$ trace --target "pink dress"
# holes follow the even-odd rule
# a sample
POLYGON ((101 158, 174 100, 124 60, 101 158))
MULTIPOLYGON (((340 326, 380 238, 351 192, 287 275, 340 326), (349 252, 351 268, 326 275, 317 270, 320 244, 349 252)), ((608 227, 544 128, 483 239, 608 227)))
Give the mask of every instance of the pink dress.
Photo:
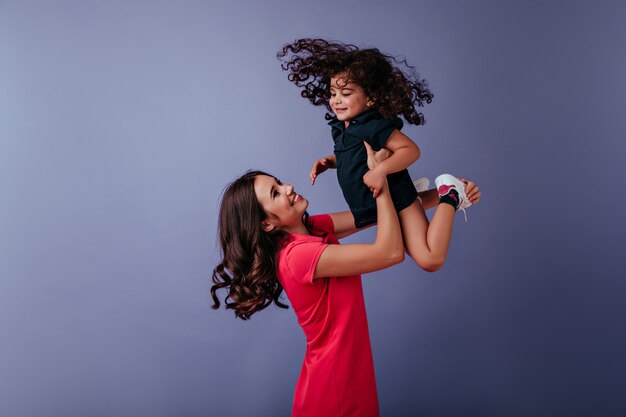
POLYGON ((312 224, 309 230, 311 235, 289 234, 287 243, 279 253, 278 280, 284 288, 306 337, 307 344, 303 366, 295 390, 292 417, 378 417, 379 413, 373 361, 360 275, 313 279, 314 270, 321 254, 328 244, 339 244, 333 233, 334 225, 330 215, 319 215, 310 217, 312 224))

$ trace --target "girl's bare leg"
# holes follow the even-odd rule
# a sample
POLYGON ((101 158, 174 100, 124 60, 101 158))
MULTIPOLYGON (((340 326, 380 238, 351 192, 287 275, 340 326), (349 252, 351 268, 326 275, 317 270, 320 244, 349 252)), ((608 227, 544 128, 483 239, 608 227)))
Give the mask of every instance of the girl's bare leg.
POLYGON ((446 258, 451 239, 455 214, 455 210, 450 204, 438 204, 430 224, 422 206, 419 201, 415 202, 400 212, 399 217, 406 251, 421 268, 429 272, 433 272, 441 268, 446 258))

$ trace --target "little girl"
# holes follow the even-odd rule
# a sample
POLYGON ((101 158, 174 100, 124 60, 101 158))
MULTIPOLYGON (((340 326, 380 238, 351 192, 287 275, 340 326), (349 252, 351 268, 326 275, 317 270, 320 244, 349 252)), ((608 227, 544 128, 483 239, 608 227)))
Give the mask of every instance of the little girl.
POLYGON ((363 228, 376 222, 376 198, 387 178, 395 209, 398 211, 406 250, 419 266, 428 271, 436 271, 444 264, 450 242, 455 212, 472 205, 465 192, 465 182, 447 173, 435 179, 440 201, 430 224, 412 181, 406 168, 419 158, 420 152, 416 144, 399 130, 404 126, 399 114, 410 124, 424 124, 424 117, 415 108, 431 102, 433 96, 425 82, 414 75, 406 75, 396 64, 402 64, 413 70, 406 62, 381 53, 378 49, 360 49, 355 46, 321 39, 300 39, 284 46, 278 57, 284 62, 281 67, 289 72, 289 80, 302 89, 301 95, 316 106, 323 105, 335 115, 327 114, 334 141, 334 154, 315 161, 309 175, 313 185, 316 177, 329 168, 336 168, 339 184, 354 217, 356 228, 363 228), (386 148, 393 154, 373 170, 368 171, 364 140, 376 151, 386 148))

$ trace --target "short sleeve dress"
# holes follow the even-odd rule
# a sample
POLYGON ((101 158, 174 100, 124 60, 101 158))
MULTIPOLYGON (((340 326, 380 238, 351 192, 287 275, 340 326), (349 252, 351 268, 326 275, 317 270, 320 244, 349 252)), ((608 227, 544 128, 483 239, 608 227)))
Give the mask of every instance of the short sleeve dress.
POLYGON ((283 248, 278 255, 278 280, 284 288, 306 338, 306 350, 301 372, 296 385, 292 413, 293 417, 378 417, 379 413, 373 361, 360 275, 341 277, 313 278, 315 269, 320 256, 329 244, 339 244, 333 233, 334 227, 332 219, 329 215, 310 216, 310 235, 290 234, 283 248))
MULTIPOLYGON (((363 177, 368 170, 367 163, 367 154, 362 141, 369 143, 376 152, 385 146, 392 132, 396 129, 400 130, 404 126, 401 118, 385 119, 377 110, 368 110, 351 120, 347 128, 344 122, 334 119, 329 122, 334 142, 334 153, 336 157, 337 177, 345 199, 354 217, 356 227, 364 227, 376 222, 377 218, 376 202, 371 192, 363 182, 363 177)), ((391 195, 396 211, 400 211, 412 204, 417 198, 417 194, 408 171, 405 169, 387 176, 388 182, 391 195)))

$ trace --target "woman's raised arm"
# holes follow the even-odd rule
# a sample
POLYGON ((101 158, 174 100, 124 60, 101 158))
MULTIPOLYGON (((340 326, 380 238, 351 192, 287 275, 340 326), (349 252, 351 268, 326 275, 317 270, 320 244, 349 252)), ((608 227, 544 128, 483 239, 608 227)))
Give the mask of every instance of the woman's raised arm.
MULTIPOLYGON (((368 244, 328 245, 319 258, 314 274, 314 278, 354 275, 380 270, 404 261, 404 248, 399 221, 390 194, 386 181, 376 200, 378 214, 377 219, 378 228, 375 242, 368 244)), ((371 170, 376 163, 374 159, 375 154, 369 145, 365 144, 368 154, 368 165, 371 170)))
MULTIPOLYGON (((334 233, 338 240, 339 239, 349 236, 356 232, 370 227, 375 225, 375 223, 360 229, 356 228, 353 214, 349 211, 342 212, 330 213, 332 219, 334 224, 334 233)), ((366 145, 367 154, 368 158, 367 163, 370 170, 377 166, 388 158, 393 154, 388 149, 382 148, 378 151, 374 152, 370 146, 364 142, 366 145)))

